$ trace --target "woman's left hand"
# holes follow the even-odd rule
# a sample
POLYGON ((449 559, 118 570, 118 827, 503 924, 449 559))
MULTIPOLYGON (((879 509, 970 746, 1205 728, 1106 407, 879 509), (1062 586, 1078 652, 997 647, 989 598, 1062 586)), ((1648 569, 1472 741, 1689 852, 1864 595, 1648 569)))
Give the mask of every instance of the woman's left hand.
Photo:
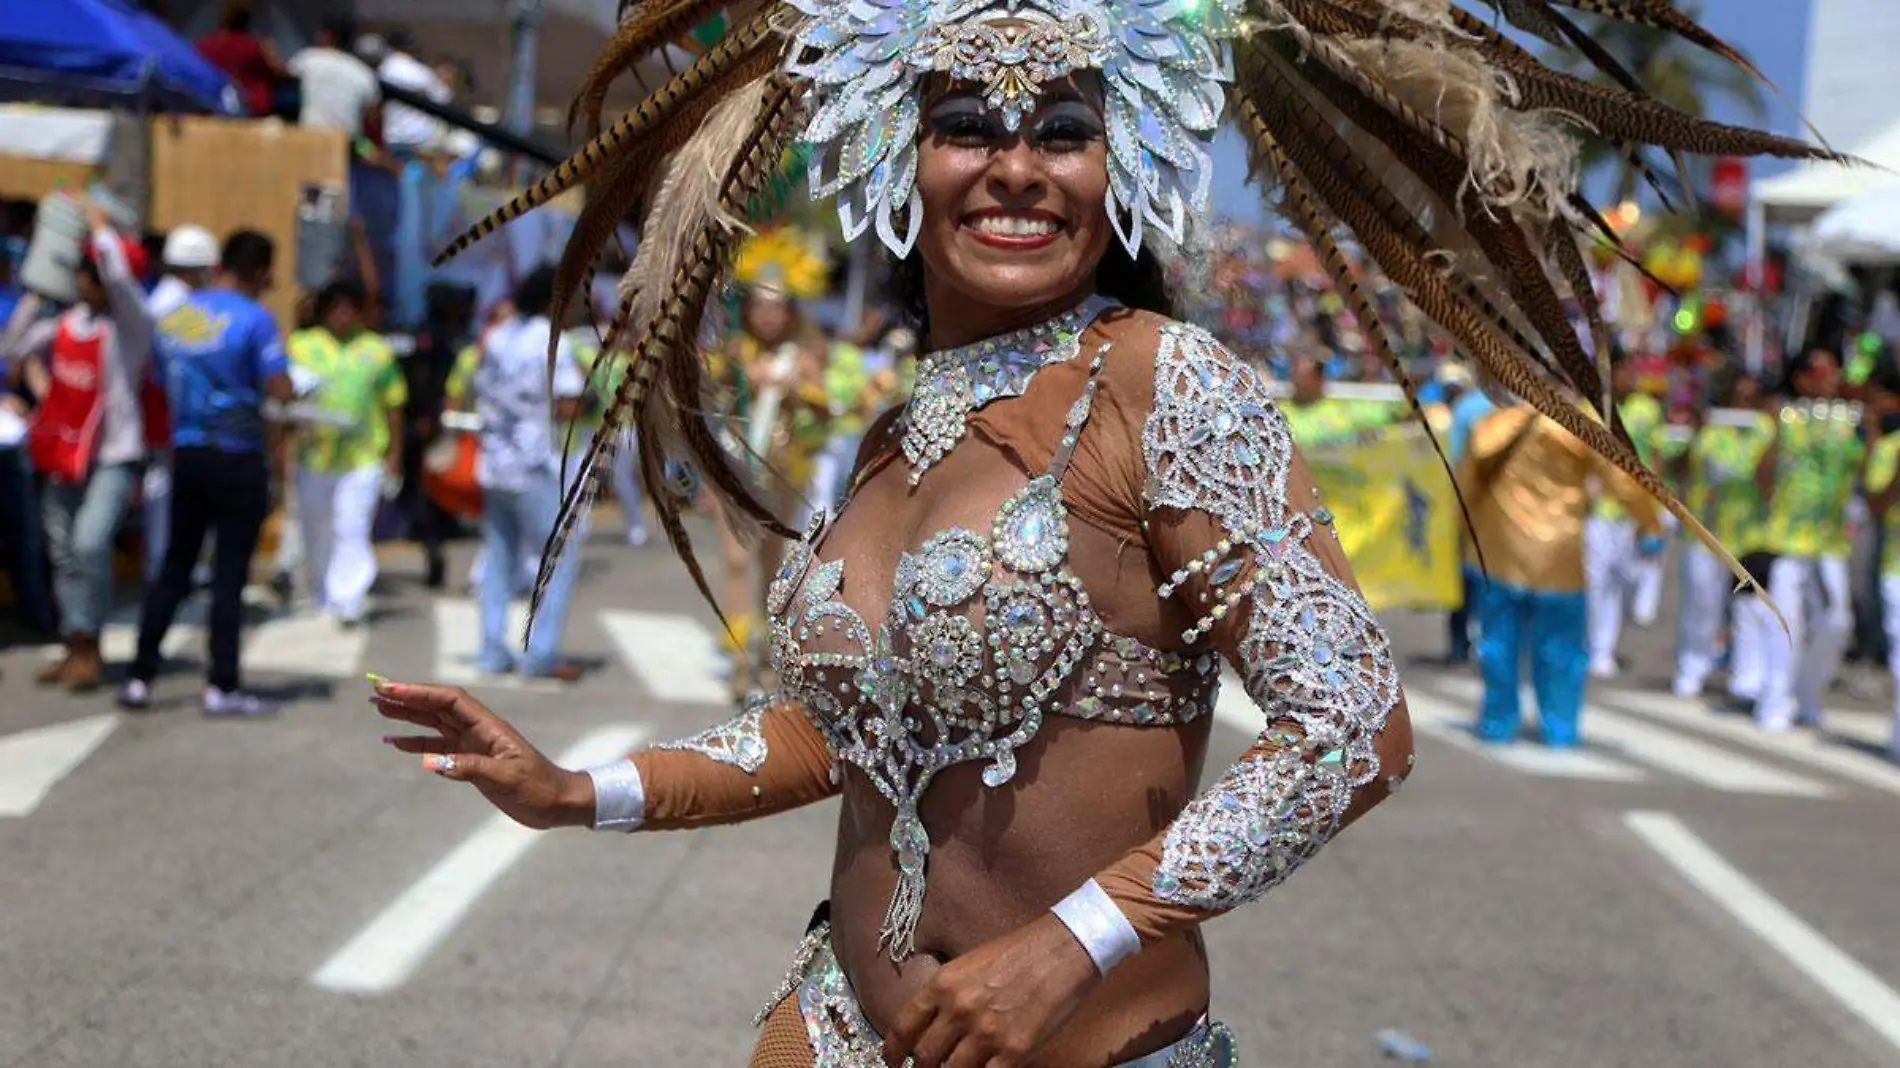
POLYGON ((885 1043, 885 1060, 892 1066, 904 1065, 908 1056, 914 1068, 1015 1068, 1025 1064, 1066 1021, 1100 977, 1091 958, 1059 918, 1048 912, 1033 922, 949 962, 936 972, 901 1014, 885 1043))

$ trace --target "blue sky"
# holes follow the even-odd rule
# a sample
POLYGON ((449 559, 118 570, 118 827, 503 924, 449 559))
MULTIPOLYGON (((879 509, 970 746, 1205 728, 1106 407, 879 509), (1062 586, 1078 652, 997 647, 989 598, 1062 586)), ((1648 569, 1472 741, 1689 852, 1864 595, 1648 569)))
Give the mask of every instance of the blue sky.
MULTIPOLYGON (((1749 57, 1780 90, 1767 96, 1770 110, 1766 126, 1777 133, 1801 134, 1799 119, 1810 0, 1701 0, 1702 21, 1714 32, 1749 57)), ((1218 147, 1213 199, 1215 213, 1258 218, 1259 194, 1247 186, 1245 158, 1238 138, 1226 134, 1218 147)), ((1746 115, 1738 108, 1716 106, 1711 117, 1729 121, 1745 121, 1746 115)), ((1756 161, 1753 178, 1775 173, 1787 165, 1774 161, 1756 161)))

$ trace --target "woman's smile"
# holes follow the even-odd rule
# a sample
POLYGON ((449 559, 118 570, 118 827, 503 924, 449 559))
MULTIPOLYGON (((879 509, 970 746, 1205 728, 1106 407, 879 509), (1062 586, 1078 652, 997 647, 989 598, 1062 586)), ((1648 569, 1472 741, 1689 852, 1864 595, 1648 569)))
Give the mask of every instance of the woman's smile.
POLYGON ((1045 248, 1054 243, 1066 227, 1065 221, 1059 216, 1047 211, 1031 210, 985 209, 968 213, 961 221, 960 228, 981 244, 994 248, 1011 251, 1032 251, 1045 248))

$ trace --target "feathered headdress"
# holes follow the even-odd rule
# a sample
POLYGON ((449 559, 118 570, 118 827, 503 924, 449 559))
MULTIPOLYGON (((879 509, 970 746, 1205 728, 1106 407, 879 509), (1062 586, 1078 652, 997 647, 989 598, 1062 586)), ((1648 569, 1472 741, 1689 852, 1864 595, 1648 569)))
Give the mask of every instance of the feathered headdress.
MULTIPOLYGON (((628 365, 543 564, 544 580, 627 422, 640 425, 653 475, 668 455, 691 460, 731 508, 784 532, 726 461, 700 411, 699 329, 709 296, 733 256, 749 205, 761 204, 790 145, 808 145, 814 193, 835 198, 847 236, 870 230, 900 255, 910 250, 920 223, 914 184, 920 100, 926 78, 942 75, 976 84, 1007 124, 1019 119, 1045 84, 1085 69, 1101 77, 1108 131, 1110 215, 1127 249, 1139 248, 1149 227, 1176 236, 1206 203, 1212 138, 1223 121, 1236 123, 1284 214, 1308 239, 1376 352, 1404 381, 1385 328, 1332 235, 1342 227, 1479 370, 1543 412, 1632 475, 1707 543, 1720 547, 1638 458, 1605 399, 1608 337, 1579 244, 1584 235, 1615 236, 1576 188, 1578 142, 1601 138, 1649 172, 1647 152, 1839 158, 1804 142, 1684 114, 1653 97, 1573 19, 1575 10, 1654 28, 1750 69, 1747 60, 1665 0, 773 0, 732 6, 744 15, 697 59, 603 129, 600 114, 609 85, 728 7, 724 0, 644 0, 634 4, 584 82, 569 118, 584 122, 591 140, 553 172, 449 246, 445 257, 577 183, 593 187, 561 265, 561 298, 578 290, 619 220, 634 212, 643 238, 609 337, 628 365), (1597 67, 1612 85, 1583 79, 1545 61, 1495 25, 1497 19, 1597 67), (1595 338, 1594 354, 1570 327, 1567 300, 1580 306, 1595 338)), ((672 543, 707 592, 663 477, 646 481, 672 543)))
POLYGON ((829 277, 828 265, 820 246, 815 246, 811 237, 791 227, 772 227, 747 238, 737 251, 731 269, 731 280, 750 289, 768 291, 796 299, 813 299, 826 294, 829 277))

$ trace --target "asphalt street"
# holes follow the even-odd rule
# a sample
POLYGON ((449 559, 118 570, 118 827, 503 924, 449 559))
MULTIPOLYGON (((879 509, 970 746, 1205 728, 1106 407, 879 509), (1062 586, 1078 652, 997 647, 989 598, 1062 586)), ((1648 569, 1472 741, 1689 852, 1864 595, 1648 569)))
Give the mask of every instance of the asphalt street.
MULTIPOLYGON (((47 649, 15 646, 0 657, 0 1066, 43 1068, 270 1066, 734 1066, 746 1063, 753 1012, 777 983, 827 876, 833 804, 738 828, 624 838, 569 831, 535 836, 502 821, 473 793, 384 748, 362 673, 464 682, 548 751, 577 762, 646 739, 678 737, 724 717, 706 616, 666 550, 628 548, 597 529, 568 627, 569 649, 592 669, 574 688, 526 687, 473 674, 474 606, 463 591, 424 591, 413 552, 389 550, 375 618, 355 634, 297 614, 261 616, 246 652, 252 681, 288 700, 275 721, 211 722, 197 714, 198 629, 182 626, 153 712, 123 716, 105 694, 83 699, 35 691, 28 677, 47 649)), ((1386 1062, 1374 1035, 1388 1028, 1411 1036, 1446 1066, 1864 1066, 1900 1064, 1899 769, 1880 759, 1886 698, 1841 701, 1824 730, 1764 739, 1748 723, 1666 695, 1668 629, 1631 631, 1629 677, 1593 688, 1584 751, 1557 758, 1531 745, 1485 750, 1464 732, 1477 696, 1475 676, 1417 662, 1440 649, 1439 618, 1392 618, 1420 737, 1418 769, 1407 788, 1266 900, 1212 923, 1216 1015, 1235 1027, 1246 1066, 1367 1066, 1386 1062)), ((1217 758, 1243 748, 1252 711, 1231 698, 1219 713, 1217 758)), ((129 654, 129 625, 108 635, 108 651, 129 654)))

